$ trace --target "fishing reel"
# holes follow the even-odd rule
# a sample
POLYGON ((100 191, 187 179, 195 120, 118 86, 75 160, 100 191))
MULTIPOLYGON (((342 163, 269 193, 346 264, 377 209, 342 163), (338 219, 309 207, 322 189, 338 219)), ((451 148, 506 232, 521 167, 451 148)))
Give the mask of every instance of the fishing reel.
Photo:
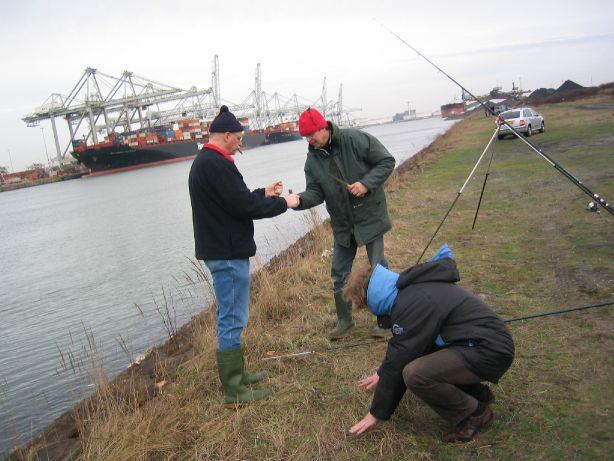
POLYGON ((600 211, 598 205, 594 201, 590 201, 587 206, 586 209, 590 212, 595 212, 599 213, 600 211))

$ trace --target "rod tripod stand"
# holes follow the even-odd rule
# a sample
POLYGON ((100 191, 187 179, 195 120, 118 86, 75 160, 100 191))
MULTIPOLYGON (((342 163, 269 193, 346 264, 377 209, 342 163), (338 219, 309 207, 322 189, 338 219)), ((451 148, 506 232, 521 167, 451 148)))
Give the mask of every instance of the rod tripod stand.
MULTIPOLYGON (((434 232, 418 259, 416 263, 417 265, 419 263, 441 228, 464 190, 474 174, 477 168, 495 140, 498 138, 500 128, 498 125, 483 151, 476 162, 464 183, 457 193, 452 203, 434 232)), ((483 184, 481 193, 473 223, 472 228, 474 228, 486 184, 490 171, 494 155, 494 151, 492 151, 487 172, 483 184)))

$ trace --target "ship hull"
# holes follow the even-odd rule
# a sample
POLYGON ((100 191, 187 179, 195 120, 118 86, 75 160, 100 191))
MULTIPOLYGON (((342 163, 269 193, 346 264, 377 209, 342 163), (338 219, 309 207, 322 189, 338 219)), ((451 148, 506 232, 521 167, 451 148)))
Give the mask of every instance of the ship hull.
POLYGON ((73 156, 82 164, 93 172, 121 169, 140 165, 144 165, 195 156, 199 151, 203 144, 196 141, 187 141, 165 144, 158 144, 145 146, 133 147, 122 145, 116 145, 95 149, 91 148, 78 152, 73 152, 73 156))
POLYGON ((299 133, 292 131, 281 131, 279 132, 272 132, 267 135, 267 143, 274 144, 293 141, 302 139, 299 133))
POLYGON ((266 135, 263 133, 244 133, 242 141, 242 147, 246 149, 248 148, 252 148, 264 145, 266 142, 266 135))
MULTIPOLYGON (((185 140, 187 141, 131 147, 123 144, 118 144, 95 148, 89 148, 72 153, 76 160, 86 167, 93 173, 115 170, 121 170, 132 169, 142 165, 161 164, 185 158, 187 159, 196 156, 204 143, 193 140, 185 140)), ((278 143, 301 139, 296 132, 285 131, 270 133, 245 133, 243 140, 243 148, 248 149, 271 143, 278 143)))

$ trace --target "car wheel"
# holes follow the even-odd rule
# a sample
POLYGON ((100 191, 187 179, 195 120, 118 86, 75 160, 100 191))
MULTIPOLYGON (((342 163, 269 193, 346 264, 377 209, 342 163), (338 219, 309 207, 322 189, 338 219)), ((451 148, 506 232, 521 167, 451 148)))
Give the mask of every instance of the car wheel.
POLYGON ((525 134, 526 137, 531 137, 532 135, 532 130, 531 125, 528 125, 527 130, 525 134))
POLYGON ((543 133, 545 132, 545 123, 542 121, 540 132, 543 133))
POLYGON ((498 137, 499 140, 502 140, 505 136, 506 135, 499 134, 498 137))

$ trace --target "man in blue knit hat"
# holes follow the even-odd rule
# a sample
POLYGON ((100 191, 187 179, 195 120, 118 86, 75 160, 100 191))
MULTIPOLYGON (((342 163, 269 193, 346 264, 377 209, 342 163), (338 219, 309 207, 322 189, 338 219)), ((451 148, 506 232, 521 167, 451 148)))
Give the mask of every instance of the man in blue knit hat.
POLYGON ((189 179, 189 188, 192 210, 196 258, 203 261, 212 274, 217 303, 216 324, 218 348, 216 356, 219 376, 224 389, 226 406, 232 408, 261 399, 270 394, 270 389, 252 389, 246 386, 260 381, 265 377, 265 373, 250 373, 246 371, 241 342, 241 333, 247 324, 249 315, 248 307, 250 280, 250 269, 249 258, 255 255, 256 250, 253 220, 277 216, 298 205, 298 196, 291 194, 280 197, 283 186, 279 181, 261 189, 249 191, 232 157, 241 148, 243 127, 226 106, 222 106, 219 113, 210 125, 209 143, 205 145, 192 164, 189 179))

